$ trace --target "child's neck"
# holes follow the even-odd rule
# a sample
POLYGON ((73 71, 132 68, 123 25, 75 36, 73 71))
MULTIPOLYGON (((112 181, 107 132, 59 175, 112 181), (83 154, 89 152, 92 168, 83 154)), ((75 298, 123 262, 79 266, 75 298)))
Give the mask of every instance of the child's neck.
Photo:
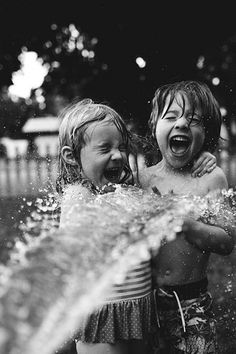
POLYGON ((174 175, 185 176, 191 174, 192 163, 191 165, 191 163, 185 166, 180 168, 176 168, 172 166, 164 159, 163 158, 159 164, 160 167, 163 172, 170 175, 174 175))

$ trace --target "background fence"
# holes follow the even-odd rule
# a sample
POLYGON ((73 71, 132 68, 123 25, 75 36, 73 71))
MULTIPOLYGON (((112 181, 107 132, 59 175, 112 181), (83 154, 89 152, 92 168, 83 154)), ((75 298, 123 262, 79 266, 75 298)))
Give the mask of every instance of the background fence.
POLYGON ((47 155, 49 156, 43 157, 29 157, 19 156, 13 159, 5 158, 0 158, 0 197, 10 196, 33 195, 37 195, 45 189, 50 189, 55 183, 57 172, 57 164, 56 157, 47 155))
MULTIPOLYGON (((19 156, 13 159, 5 158, 0 158, 0 197, 10 196, 33 195, 37 195, 45 189, 50 189, 55 183, 57 172, 57 161, 55 156, 48 155, 45 157, 29 157, 19 156)), ((233 187, 236 186, 236 154, 230 155, 226 151, 217 158, 218 161, 218 165, 222 167, 228 179, 229 187, 233 187)))

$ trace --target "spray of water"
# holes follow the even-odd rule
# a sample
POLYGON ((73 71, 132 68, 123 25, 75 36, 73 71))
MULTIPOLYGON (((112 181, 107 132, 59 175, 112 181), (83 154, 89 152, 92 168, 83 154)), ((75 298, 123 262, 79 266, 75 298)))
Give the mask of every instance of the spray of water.
POLYGON ((235 224, 236 206, 235 192, 231 190, 209 195, 205 198, 173 195, 163 196, 146 193, 135 187, 126 187, 119 186, 112 192, 92 197, 87 200, 82 199, 73 189, 69 197, 71 201, 64 223, 58 229, 58 198, 52 195, 45 199, 38 199, 37 207, 25 225, 23 240, 18 242, 7 265, 0 268, 0 354, 51 354, 71 336, 79 325, 82 318, 100 304, 111 282, 121 282, 126 271, 136 263, 145 258, 150 250, 157 253, 163 239, 168 242, 176 238, 176 232, 181 231, 183 217, 189 215, 194 218, 225 226, 235 224))

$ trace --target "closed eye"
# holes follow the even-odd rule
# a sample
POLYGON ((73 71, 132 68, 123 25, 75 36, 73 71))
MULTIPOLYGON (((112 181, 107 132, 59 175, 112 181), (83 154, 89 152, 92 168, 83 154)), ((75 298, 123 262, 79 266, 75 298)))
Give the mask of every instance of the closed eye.
POLYGON ((106 153, 110 151, 111 147, 109 144, 105 144, 98 146, 98 150, 103 153, 106 153))
POLYGON ((108 148, 105 147, 103 148, 98 149, 101 151, 99 152, 106 153, 110 151, 110 148, 106 147, 108 148))
POLYGON ((119 150, 122 151, 126 152, 127 148, 126 150, 126 145, 125 144, 121 144, 119 147, 119 150))
POLYGON ((196 125, 201 123, 202 121, 201 117, 200 117, 197 115, 191 116, 193 115, 187 117, 188 122, 192 125, 196 125))
POLYGON ((196 123, 200 123, 202 121, 198 118, 193 118, 195 117, 188 119, 192 122, 196 123))
POLYGON ((166 115, 168 116, 163 117, 163 119, 172 120, 176 120, 177 118, 177 116, 170 115, 166 115))

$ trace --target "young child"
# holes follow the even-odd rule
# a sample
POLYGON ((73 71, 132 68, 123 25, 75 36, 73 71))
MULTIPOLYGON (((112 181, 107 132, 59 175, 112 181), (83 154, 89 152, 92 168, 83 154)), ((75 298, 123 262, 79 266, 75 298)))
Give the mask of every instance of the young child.
MULTIPOLYGON (((157 293, 156 300, 160 330, 160 338, 164 339, 166 348, 164 353, 217 353, 216 332, 212 311, 212 298, 207 288, 207 266, 211 252, 223 255, 230 254, 234 245, 232 233, 219 227, 206 224, 186 217, 183 221, 183 231, 171 242, 162 246, 155 260, 155 278, 157 285, 157 293)), ((162 86, 156 90, 152 103, 152 110, 149 125, 153 135, 156 139, 163 159, 157 164, 148 168, 139 174, 141 186, 148 190, 157 190, 162 194, 170 193, 203 196, 214 190, 228 189, 226 177, 221 168, 217 167, 209 174, 205 174, 198 178, 193 178, 191 174, 192 162, 204 150, 214 152, 220 136, 221 120, 221 115, 218 103, 207 85, 203 83, 194 81, 184 81, 162 86)))
MULTIPOLYGON (((135 183, 135 179, 128 163, 128 156, 131 151, 132 138, 119 114, 107 105, 97 104, 89 99, 84 99, 65 108, 61 115, 62 121, 59 131, 59 176, 57 182, 58 190, 64 193, 63 202, 61 206, 61 225, 66 223, 68 211, 73 203, 72 195, 79 194, 85 198, 109 191, 110 189, 109 183, 135 183)), ((151 278, 151 264, 149 258, 127 273, 127 277, 123 284, 111 287, 111 293, 105 298, 106 303, 88 317, 85 324, 81 325, 76 336, 76 346, 78 354, 91 353, 98 353, 125 354, 140 353, 145 354, 147 350, 147 340, 151 332, 152 315, 154 307, 151 278)), ((199 161, 203 169, 207 164, 208 156, 199 161)), ((212 155, 212 166, 216 163, 212 155)))
MULTIPOLYGON (((126 183, 134 183, 134 179, 128 163, 128 156, 131 144, 131 137, 124 122, 117 112, 107 105, 97 104, 88 98, 67 107, 61 114, 62 121, 59 131, 59 177, 57 183, 59 191, 64 190, 65 197, 61 207, 61 226, 65 222, 67 213, 73 201, 70 197, 71 193, 81 195, 85 198, 109 191, 109 184, 126 183)), ((146 260, 127 273, 127 279, 123 284, 112 287, 103 305, 91 314, 79 328, 75 339, 77 354, 92 353, 100 354, 109 353, 113 354, 146 353, 146 339, 151 330, 151 317, 153 302, 150 259, 146 260)))

